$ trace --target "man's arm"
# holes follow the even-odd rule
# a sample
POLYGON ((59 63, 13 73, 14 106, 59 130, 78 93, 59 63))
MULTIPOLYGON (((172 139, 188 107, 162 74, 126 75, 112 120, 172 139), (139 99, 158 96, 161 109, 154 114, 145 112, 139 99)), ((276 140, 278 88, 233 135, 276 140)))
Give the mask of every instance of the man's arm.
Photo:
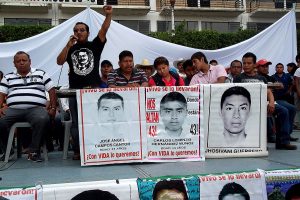
POLYGON ((76 43, 77 39, 77 37, 73 35, 71 35, 69 40, 67 44, 62 50, 58 56, 57 59, 57 64, 59 65, 63 65, 67 59, 67 56, 70 48, 76 43))
POLYGON ((216 82, 214 83, 225 83, 226 77, 224 76, 220 76, 222 77, 218 77, 216 82))
POLYGON ((57 101, 56 92, 54 87, 52 88, 48 91, 50 100, 49 112, 48 110, 50 116, 54 118, 56 113, 57 101))
POLYGON ((275 103, 273 94, 271 90, 272 89, 267 89, 267 100, 269 101, 267 109, 268 113, 271 114, 274 112, 275 108, 275 103))
POLYGON ((5 116, 5 111, 7 107, 3 105, 5 104, 4 103, 6 95, 6 94, 0 92, 0 116, 1 118, 4 114, 5 116))
POLYGON ((112 6, 104 6, 103 9, 106 16, 106 17, 101 27, 101 28, 98 33, 98 37, 100 38, 101 42, 104 42, 106 38, 106 34, 110 26, 111 21, 112 17, 112 10, 113 12, 112 6))
POLYGON ((294 76, 295 83, 295 87, 298 98, 300 97, 300 86, 299 85, 300 81, 300 77, 298 77, 294 76))

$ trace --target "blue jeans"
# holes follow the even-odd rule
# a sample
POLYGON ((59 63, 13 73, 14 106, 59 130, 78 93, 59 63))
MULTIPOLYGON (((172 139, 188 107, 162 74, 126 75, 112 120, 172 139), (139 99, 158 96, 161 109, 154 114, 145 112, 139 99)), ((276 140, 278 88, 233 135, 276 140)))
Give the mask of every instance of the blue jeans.
POLYGON ((289 134, 292 134, 293 130, 293 124, 296 113, 296 107, 293 105, 284 100, 276 100, 276 101, 279 105, 284 107, 288 110, 289 116, 289 125, 290 129, 289 130, 289 134))
POLYGON ((289 144, 290 142, 290 134, 289 113, 288 109, 278 104, 275 104, 275 109, 274 114, 276 117, 276 121, 275 121, 277 133, 276 134, 276 145, 289 144))

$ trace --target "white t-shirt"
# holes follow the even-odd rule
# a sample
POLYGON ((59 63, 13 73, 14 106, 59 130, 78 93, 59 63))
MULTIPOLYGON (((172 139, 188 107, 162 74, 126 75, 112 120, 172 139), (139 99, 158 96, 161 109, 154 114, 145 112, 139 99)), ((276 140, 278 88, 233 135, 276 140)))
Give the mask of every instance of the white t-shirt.
POLYGON ((300 77, 300 68, 299 68, 295 71, 294 76, 299 77, 300 77))

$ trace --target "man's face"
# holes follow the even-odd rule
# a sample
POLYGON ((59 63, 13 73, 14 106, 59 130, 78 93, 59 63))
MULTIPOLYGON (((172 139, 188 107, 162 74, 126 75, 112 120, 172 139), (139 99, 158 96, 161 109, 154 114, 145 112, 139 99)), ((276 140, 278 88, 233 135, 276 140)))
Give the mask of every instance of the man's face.
POLYGON ((112 123, 116 122, 120 122, 124 120, 123 116, 124 112, 122 104, 122 101, 119 99, 102 99, 100 103, 99 114, 99 118, 100 122, 112 123))
POLYGON ((224 197, 223 198, 222 200, 245 200, 245 197, 240 194, 229 194, 224 197))
POLYGON ((203 66, 205 66, 206 63, 204 62, 204 58, 201 58, 200 60, 197 58, 195 58, 191 61, 193 62, 193 66, 196 67, 197 70, 200 71, 202 70, 203 66))
POLYGON ((233 76, 237 76, 237 75, 241 74, 242 70, 242 66, 240 62, 234 62, 233 62, 231 67, 230 65, 230 72, 233 76))
POLYGON ((30 69, 31 61, 26 54, 19 54, 15 56, 14 60, 14 64, 16 68, 18 73, 22 75, 27 75, 25 74, 29 73, 30 69))
POLYGON ((84 24, 79 24, 75 26, 73 30, 75 36, 79 39, 76 40, 80 43, 86 42, 88 40, 89 32, 87 32, 86 27, 84 24))
POLYGON ((113 67, 107 64, 104 64, 101 68, 101 72, 102 76, 107 77, 110 72, 112 72, 113 68, 113 67))
POLYGON ((89 58, 87 54, 87 52, 79 52, 78 56, 78 60, 80 64, 84 65, 88 63, 89 58))
POLYGON ((245 127, 249 114, 250 110, 250 106, 249 102, 245 96, 241 95, 232 95, 227 97, 223 103, 223 106, 221 111, 221 115, 223 120, 224 126, 225 131, 229 132, 231 134, 239 134, 244 132, 245 127))
POLYGON ((181 129, 187 114, 187 111, 186 106, 184 103, 177 101, 170 101, 161 105, 160 115, 164 124, 166 129, 173 131, 177 131, 177 130, 181 129))
POLYGON ((269 73, 269 64, 264 64, 266 65, 260 65, 256 68, 258 68, 258 73, 262 74, 263 75, 268 75, 269 73))
POLYGON ((284 66, 279 64, 279 65, 276 66, 276 73, 279 74, 283 74, 284 68, 284 66))
POLYGON ((178 68, 179 72, 184 72, 183 67, 183 62, 179 62, 177 65, 177 70, 178 68))
POLYGON ((256 66, 254 62, 252 57, 246 57, 242 59, 243 63, 243 69, 246 74, 250 74, 254 72, 256 66))
POLYGON ((170 73, 169 72, 169 66, 165 64, 162 64, 158 65, 156 69, 158 74, 163 77, 167 77, 170 73))
POLYGON ((183 193, 175 189, 164 189, 160 191, 159 191, 157 195, 157 198, 154 200, 185 200, 185 197, 183 193))
POLYGON ((191 79, 197 72, 196 68, 193 66, 187 66, 185 70, 185 73, 187 77, 191 79))
POLYGON ((119 65, 122 71, 122 72, 127 73, 132 73, 134 63, 133 62, 133 58, 129 56, 124 57, 122 60, 119 61, 119 65))

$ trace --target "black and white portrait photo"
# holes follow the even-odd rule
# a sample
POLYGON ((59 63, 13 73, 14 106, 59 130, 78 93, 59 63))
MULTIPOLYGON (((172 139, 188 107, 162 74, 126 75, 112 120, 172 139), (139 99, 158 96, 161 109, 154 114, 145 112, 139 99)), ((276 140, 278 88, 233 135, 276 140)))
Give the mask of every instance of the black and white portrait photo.
POLYGON ((74 51, 71 56, 74 68, 74 72, 78 75, 84 76, 88 74, 93 70, 94 66, 94 57, 92 51, 86 48, 81 48, 81 49, 74 51))
POLYGON ((233 148, 238 147, 254 147, 252 148, 260 147, 261 127, 260 115, 261 101, 259 87, 245 86, 229 86, 217 87, 211 87, 211 95, 209 107, 208 135, 207 139, 208 147, 212 148, 219 147, 233 148))

